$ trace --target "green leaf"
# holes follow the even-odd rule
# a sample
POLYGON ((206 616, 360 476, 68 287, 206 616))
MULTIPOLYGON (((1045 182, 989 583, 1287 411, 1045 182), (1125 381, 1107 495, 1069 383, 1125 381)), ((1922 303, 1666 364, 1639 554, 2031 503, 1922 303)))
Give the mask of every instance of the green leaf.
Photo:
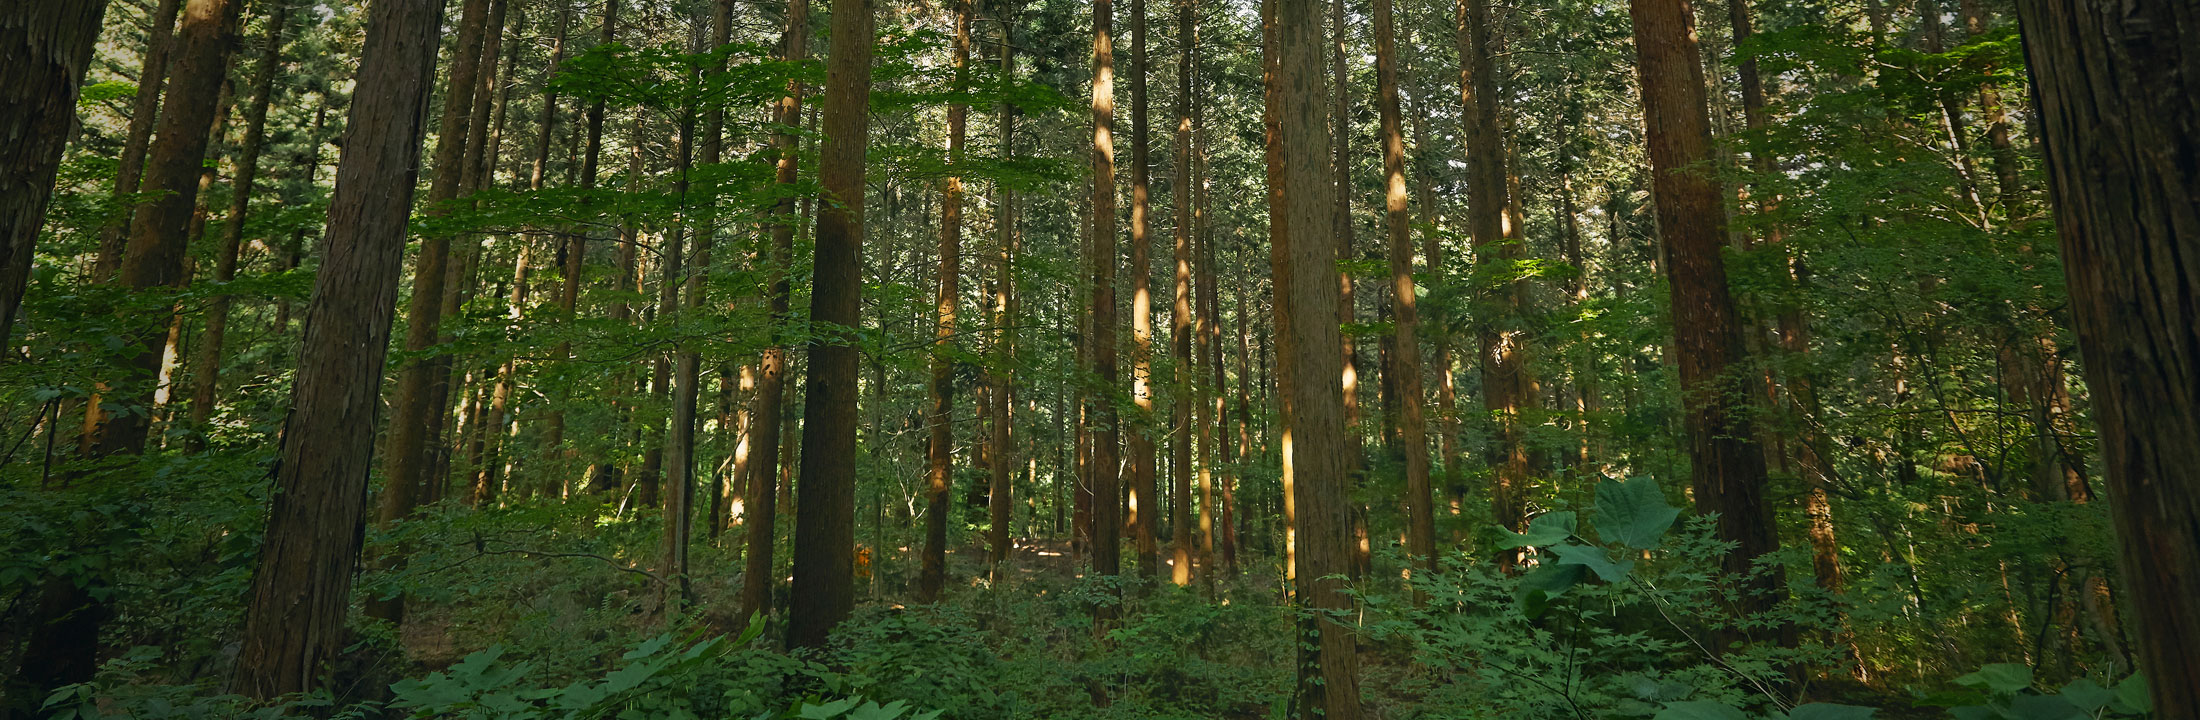
POLYGON ((858 698, 848 698, 840 701, 822 704, 813 704, 805 703, 797 716, 805 720, 827 720, 841 716, 862 701, 858 698))
POLYGON ((896 701, 885 706, 881 706, 874 702, 867 702, 847 715, 847 720, 893 720, 902 716, 908 708, 904 701, 896 701))
POLYGON ((2027 694, 2019 696, 2012 700, 2008 713, 2013 720, 2086 720, 2087 714, 2067 700, 2058 696, 2036 695, 2027 694))
POLYGON ((1561 565, 1577 565, 1586 567, 1607 582, 1615 583, 1624 582, 1633 566, 1633 560, 1626 560, 1615 562, 1610 559, 1605 548, 1568 543, 1555 547, 1561 565))
POLYGON ((1517 533, 1501 528, 1510 541, 1506 548, 1540 547, 1551 545, 1563 541, 1572 536, 1578 531, 1578 519, 1573 511, 1556 511, 1539 515, 1530 522, 1526 533, 1517 533))
POLYGON ((1584 566, 1571 564, 1557 565, 1546 564, 1522 576, 1516 600, 1519 608, 1524 615, 1531 618, 1539 617, 1548 607, 1549 600, 1558 597, 1580 581, 1586 573, 1584 566))
POLYGON ((1788 714, 1789 720, 1870 720, 1876 711, 1874 708, 1826 703, 1810 703, 1795 707, 1788 714))
POLYGON ((2062 687, 2059 695, 2087 714, 2095 713, 2116 699, 2116 692, 2101 686, 2088 678, 2080 678, 2062 687))
POLYGON ((2142 674, 2134 674, 2118 684, 2116 690, 2116 701, 2133 713, 2146 713, 2152 710, 2151 697, 2147 681, 2142 674))
POLYGON ((1997 663, 1984 666, 1979 671, 1956 678, 1955 683, 1969 687, 1982 687, 1997 693, 2013 693, 2030 687, 2033 679, 2032 671, 2027 665, 2012 663, 1997 663))
POLYGON ((1700 700, 1670 702, 1655 716, 1653 720, 1747 720, 1747 716, 1740 710, 1722 702, 1700 700))
POLYGON ((1680 514, 1680 510, 1667 503, 1656 481, 1646 476, 1623 481, 1605 480, 1599 484, 1595 504, 1597 511, 1597 529, 1603 540, 1641 549, 1657 547, 1662 536, 1680 514))

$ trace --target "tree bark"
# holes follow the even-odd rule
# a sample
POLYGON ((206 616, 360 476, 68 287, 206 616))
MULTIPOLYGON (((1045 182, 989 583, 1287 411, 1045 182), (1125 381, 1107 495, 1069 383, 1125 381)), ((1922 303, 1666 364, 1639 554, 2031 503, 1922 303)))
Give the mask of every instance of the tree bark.
POLYGON ((2061 256, 2092 396, 2130 606, 2137 612, 2139 657, 2158 718, 2200 715, 2200 666, 2191 649, 2200 645, 2200 576, 2172 570, 2200 562, 2200 422, 2200 202, 2200 51, 2200 27, 2189 7, 2177 5, 2096 6, 2065 0, 2026 0, 2018 5, 2061 244, 2061 256))
POLYGON ((1152 384, 1153 334, 1153 305, 1150 285, 1152 239, 1150 214, 1149 95, 1147 81, 1151 66, 1146 45, 1147 11, 1145 0, 1132 0, 1131 55, 1135 70, 1130 74, 1132 101, 1132 145, 1129 271, 1130 275, 1132 324, 1131 389, 1136 415, 1127 441, 1131 474, 1129 516, 1141 578, 1158 578, 1160 562, 1156 525, 1161 511, 1157 480, 1157 455, 1153 433, 1157 426, 1152 384))
POLYGON ((847 333, 860 326, 865 150, 868 144, 870 79, 874 17, 870 0, 833 0, 831 47, 823 108, 824 141, 820 149, 820 182, 828 202, 820 203, 815 239, 815 270, 810 318, 820 331, 809 343, 810 367, 806 383, 794 554, 793 594, 796 599, 789 611, 789 647, 819 648, 852 609, 854 570, 853 488, 855 472, 859 353, 847 333))
POLYGON ((325 252, 305 318, 305 333, 289 416, 285 427, 270 518, 251 587, 233 689, 264 700, 313 688, 323 667, 344 646, 353 570, 359 558, 376 415, 420 153, 421 126, 438 52, 443 3, 375 0, 369 8, 369 23, 324 243, 325 252))
POLYGON ((1758 558, 1779 548, 1765 494, 1766 465, 1748 416, 1748 395, 1732 372, 1744 364, 1740 326, 1728 284, 1722 250, 1727 243, 1722 196, 1717 178, 1704 170, 1713 161, 1703 72, 1688 0, 1631 0, 1656 213, 1667 256, 1665 271, 1671 285, 1671 307, 1696 510, 1717 516, 1716 537, 1736 545, 1723 559, 1722 569, 1744 583, 1735 611, 1748 614, 1770 608, 1785 595, 1777 565, 1756 572, 1758 558))
MULTIPOLYGON (((260 59, 255 71, 246 118, 245 133, 236 163, 236 175, 217 259, 215 283, 228 283, 234 279, 241 248, 244 225, 258 170, 258 163, 265 134, 266 117, 272 98, 274 81, 283 64, 281 56, 289 9, 277 7, 266 18, 260 59)), ((231 298, 225 293, 211 299, 205 311, 205 329, 196 348, 190 405, 191 423, 196 432, 204 432, 215 405, 231 298)))
MULTIPOLYGON (((1524 440, 1523 415, 1537 404, 1529 381, 1525 343, 1527 338, 1521 324, 1526 289, 1512 265, 1525 254, 1520 229, 1508 212, 1508 159, 1503 149, 1501 110, 1493 58, 1493 33, 1488 0, 1462 0, 1459 44, 1462 50, 1462 99, 1466 109, 1465 130, 1469 179, 1469 227, 1477 268, 1475 281, 1487 307, 1504 308, 1500 317, 1480 319, 1478 332, 1484 408, 1498 423, 1489 461, 1496 474, 1492 490, 1493 513, 1499 525, 1514 531, 1525 529, 1529 462, 1524 440)), ((1517 550, 1499 553, 1500 564, 1511 570, 1520 559, 1517 550)))
MULTIPOLYGON (((936 602, 945 579, 945 553, 951 497, 953 428, 954 368, 953 350, 960 290, 963 183, 955 173, 961 163, 966 132, 968 104, 956 102, 947 107, 948 136, 947 161, 949 174, 941 180, 941 221, 939 241, 935 337, 930 362, 926 502, 926 532, 917 595, 918 602, 936 602)), ((951 65, 956 87, 964 86, 970 50, 971 0, 955 0, 951 65)))
POLYGON ((1175 376, 1170 429, 1172 497, 1170 520, 1172 535, 1172 582, 1182 587, 1192 582, 1194 538, 1190 514, 1192 495, 1193 408, 1199 404, 1199 394, 1193 385, 1197 359, 1193 354, 1194 324, 1191 287, 1193 266, 1192 146, 1192 124, 1190 105, 1195 18, 1192 0, 1177 0, 1179 60, 1175 105, 1176 123, 1173 184, 1175 214, 1173 257, 1175 265, 1171 326, 1175 376))
POLYGON ((1409 218, 1402 120, 1400 108, 1393 0, 1374 0, 1372 17, 1378 81, 1377 96, 1384 156, 1385 200, 1393 313, 1395 326, 1393 343, 1394 371, 1386 380, 1395 384, 1395 395, 1399 403, 1397 432, 1404 457, 1406 474, 1407 553, 1425 562, 1430 573, 1438 570, 1433 538, 1433 513, 1429 462, 1424 415, 1416 288, 1413 277, 1414 249, 1409 218))
MULTIPOLYGON (((743 617, 770 613, 774 571, 777 480, 781 462, 780 441, 787 356, 783 338, 776 336, 760 357, 751 443, 755 456, 751 459, 747 490, 745 571, 740 599, 743 617)), ((788 269, 798 221, 794 198, 790 193, 779 198, 772 212, 771 245, 766 259, 767 295, 774 333, 784 333, 790 311, 788 269)), ((785 189, 797 182, 800 144, 795 128, 801 125, 803 84, 792 79, 775 107, 775 129, 772 139, 779 152, 774 181, 785 189)), ((786 12, 786 26, 782 35, 782 59, 791 63, 807 60, 808 0, 790 0, 786 12)))
MULTIPOLYGON (((1091 205, 1091 301, 1087 311, 1092 320, 1089 342, 1097 397, 1093 398, 1088 468, 1090 472, 1092 561, 1098 575, 1115 576, 1120 574, 1121 507, 1118 498, 1118 463, 1121 431, 1111 389, 1118 380, 1116 337, 1116 188, 1113 138, 1114 120, 1112 0, 1093 0, 1094 47, 1092 105, 1094 124, 1092 159, 1094 181, 1091 205)), ((1114 608, 1104 605, 1094 611, 1102 624, 1113 617, 1114 608)))
POLYGON ((122 152, 119 157, 113 196, 119 206, 127 206, 132 211, 119 213, 101 228, 98 254, 91 273, 93 283, 107 283, 121 265, 130 220, 134 211, 155 123, 159 115, 163 89, 169 73, 169 54, 173 51, 175 25, 184 0, 160 0, 152 16, 122 152))
MULTIPOLYGON (((997 239, 995 314, 992 321, 997 333, 993 363, 994 417, 999 419, 992 428, 992 441, 996 454, 989 484, 990 551, 987 556, 996 582, 1003 580, 999 564, 1009 559, 1013 543, 1011 532, 1014 496, 1010 473, 1016 454, 1012 441, 1013 423, 1007 421, 1016 385, 1015 363, 1017 334, 1014 324, 1019 314, 1021 298, 1016 269, 1018 242, 1015 191, 1003 182, 995 181, 995 219, 997 239)), ((1005 160, 1014 158, 1014 107, 1005 101, 998 104, 999 155, 1005 160)), ((1013 17, 1001 17, 1000 75, 1003 82, 1014 82, 1013 17)))
MULTIPOLYGON (((98 38, 107 3, 97 0, 88 2, 12 4, 0 13, 0 92, 0 347, 8 347, 11 330, 30 276, 33 246, 41 229, 61 158, 77 124, 76 99, 98 38)), ((163 8, 172 20, 176 0, 164 0, 163 8)))

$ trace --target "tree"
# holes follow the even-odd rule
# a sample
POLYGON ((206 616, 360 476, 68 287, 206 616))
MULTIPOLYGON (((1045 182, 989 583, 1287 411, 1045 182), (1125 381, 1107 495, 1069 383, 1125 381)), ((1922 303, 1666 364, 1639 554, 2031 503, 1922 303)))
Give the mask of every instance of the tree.
MULTIPOLYGON (((1016 270, 1018 240, 1015 191, 1005 182, 995 181, 997 250, 993 323, 998 334, 991 363, 996 393, 991 397, 993 417, 1000 419, 993 424, 991 442, 998 454, 990 468, 989 491, 989 560, 996 581, 1000 581, 999 565, 1008 559, 1012 548, 1013 483, 1010 477, 1016 453, 1012 442, 1012 423, 1008 421, 1016 388, 1016 329, 1021 301, 1016 270)), ((1014 106, 1005 100, 998 105, 999 155, 1004 159, 1014 159, 1014 106)), ((999 72, 1004 81, 1015 80, 1013 19, 1003 17, 999 72)))
POLYGON ((1373 24, 1378 82, 1377 97, 1384 157, 1385 214, 1394 321, 1395 362, 1392 373, 1400 406, 1397 428, 1406 469, 1407 552, 1425 560, 1431 573, 1438 569, 1433 537, 1433 514, 1429 457, 1425 428, 1421 362, 1417 331, 1419 319, 1413 271, 1413 247, 1408 209, 1402 120, 1400 111, 1394 13, 1392 0, 1374 0, 1373 24))
MULTIPOLYGON (((1092 95, 1093 130, 1092 159, 1093 184, 1090 211, 1090 303, 1091 329, 1087 340, 1094 377, 1089 380, 1097 396, 1093 400, 1092 425, 1097 427, 1091 440, 1087 465, 1092 498, 1091 529, 1093 567, 1100 576, 1120 575, 1120 534, 1122 527, 1119 502, 1118 463, 1121 434, 1112 389, 1117 380, 1115 271, 1116 199, 1113 135, 1114 120, 1112 22, 1112 0, 1093 0, 1094 41, 1092 95)), ((1111 608, 1103 606, 1096 611, 1103 621, 1113 613, 1111 608)))
POLYGON ((1285 515, 1295 538, 1291 562, 1299 651, 1294 718, 1348 720, 1360 717, 1356 644, 1353 632, 1332 614, 1348 610, 1353 605, 1342 576, 1352 569, 1352 515, 1347 497, 1353 470, 1345 421, 1341 330, 1328 316, 1339 300, 1335 266, 1338 249, 1333 214, 1341 211, 1337 192, 1323 172, 1331 147, 1320 94, 1322 20, 1319 0, 1269 0, 1275 7, 1278 99, 1287 230, 1283 241, 1270 250, 1276 287, 1275 317, 1279 341, 1277 357, 1285 427, 1283 479, 1286 489, 1285 515))
POLYGON ((1141 577, 1158 577, 1160 561, 1156 525, 1161 509, 1158 493, 1156 449, 1153 436, 1156 423, 1152 384, 1153 334, 1153 305, 1150 285, 1152 239, 1150 214, 1149 97, 1147 82, 1150 66, 1146 43, 1147 12, 1145 0, 1131 0, 1131 59, 1136 69, 1130 74, 1132 103, 1132 146, 1129 268, 1132 299, 1131 397, 1137 412, 1127 443, 1131 476, 1129 518, 1141 577))
MULTIPOLYGON (((449 234, 437 232, 424 235, 415 265, 405 339, 406 358, 400 366, 385 468, 386 483, 378 503, 376 522, 384 527, 408 517, 423 500, 422 495, 431 482, 433 446, 442 441, 437 429, 447 408, 434 387, 448 378, 448 370, 425 352, 437 345, 444 314, 443 299, 449 278, 449 234)), ((466 142, 487 9, 487 0, 464 0, 451 70, 444 92, 445 101, 434 157, 434 170, 427 199, 432 212, 447 213, 451 208, 445 204, 459 196, 466 142)), ((371 616, 400 625, 404 616, 404 599, 401 595, 369 602, 367 612, 371 616)), ((384 561, 401 563, 403 558, 392 556, 384 561)))
MULTIPOLYGON (((756 454, 751 461, 747 480, 746 555, 740 610, 743 616, 769 614, 774 574, 774 550, 782 413, 787 357, 783 337, 775 337, 760 356, 751 443, 756 454)), ((767 299, 774 332, 784 334, 790 309, 788 272, 797 217, 792 193, 782 195, 772 210, 771 243, 766 261, 767 299)), ((801 123, 803 86, 799 79, 790 79, 784 94, 775 106, 773 142, 779 151, 773 183, 785 190, 798 180, 800 142, 795 130, 801 123)), ((808 0, 789 0, 781 43, 781 58, 791 63, 807 60, 808 0)))
POLYGON ((345 622, 351 602, 352 571, 359 557, 380 384, 382 380, 420 154, 421 122, 428 101, 442 18, 440 3, 376 0, 371 4, 363 54, 324 242, 325 253, 305 317, 305 334, 276 476, 276 491, 253 580, 233 685, 240 694, 267 699, 313 688, 323 667, 346 642, 345 622))
MULTIPOLYGON (((957 333, 956 321, 960 273, 960 239, 963 216, 963 180, 954 172, 961 163, 966 132, 968 105, 957 101, 948 105, 948 140, 947 161, 950 174, 941 179, 941 214, 938 261, 937 321, 931 359, 930 399, 926 486, 926 533, 917 596, 921 602, 936 601, 944 581, 952 463, 954 372, 953 341, 957 333)), ((951 64, 958 91, 965 85, 970 52, 971 0, 956 0, 951 64)))
POLYGON ((1195 321, 1192 308, 1193 241, 1192 122, 1190 107, 1194 46, 1195 18, 1192 0, 1177 0, 1179 57, 1175 106, 1174 171, 1173 182, 1175 212, 1173 257, 1175 266, 1171 328, 1175 394, 1172 404, 1170 475, 1172 482, 1171 522, 1173 555, 1171 581, 1180 586, 1190 584, 1193 567, 1193 530, 1190 519, 1192 472, 1193 408, 1199 403, 1193 380, 1197 363, 1193 351, 1195 321))
POLYGON ((853 606, 854 556, 853 515, 859 356, 851 331, 860 326, 865 150, 868 145, 871 49, 874 22, 870 0, 833 0, 827 80, 823 101, 823 141, 820 151, 820 181, 824 193, 818 213, 810 319, 819 332, 809 343, 810 369, 806 380, 794 550, 793 593, 799 600, 789 609, 788 646, 800 648, 822 648, 833 628, 848 616, 853 606))
POLYGON ((20 139, 0 146, 0 345, 6 345, 30 275, 33 246, 42 226, 66 142, 76 122, 75 108, 78 90, 91 59, 106 6, 104 1, 64 3, 15 3, 0 12, 0 136, 20 139))
POLYGON ((2200 181, 2193 161, 2200 147, 2200 82, 2192 49, 2200 39, 2188 13, 2173 6, 2098 7, 2062 0, 2029 0, 2018 4, 2033 87, 2073 314, 2094 400, 2129 601, 2138 614, 2140 659, 2157 717, 2200 714, 2200 666, 2191 649, 2200 644, 2200 578, 2174 570, 2200 561, 2200 392, 2200 234, 2200 181))
MULTIPOLYGON (((1488 0, 1462 0, 1458 42, 1461 54, 1467 166, 1470 175, 1468 221, 1475 256, 1477 297, 1482 307, 1497 318, 1481 318, 1478 325, 1484 409, 1497 421, 1497 441, 1487 457, 1496 474, 1492 488, 1493 511, 1498 524, 1514 532, 1526 527, 1529 460, 1525 445, 1523 413, 1534 406, 1524 346, 1527 338, 1519 326, 1526 288, 1511 265, 1524 254, 1519 224, 1507 221, 1509 168, 1503 142, 1490 13, 1488 0)), ((1510 569, 1518 559, 1517 550, 1501 553, 1500 562, 1510 569)))
POLYGON ((1758 558, 1779 549, 1765 495, 1765 459, 1751 429, 1745 393, 1734 389, 1735 373, 1744 363, 1740 326, 1728 283, 1722 251, 1727 239, 1719 181, 1707 171, 1712 153, 1702 66, 1688 0, 1630 0, 1656 215, 1666 254, 1665 271, 1671 286, 1671 308, 1694 498, 1698 512, 1718 515, 1716 537, 1736 545, 1722 560, 1723 569, 1737 578, 1748 578, 1736 609, 1748 613, 1771 607, 1785 592, 1777 568, 1756 572, 1758 558))
MULTIPOLYGON (((215 282, 228 283, 235 279, 245 222, 254 189, 265 133, 266 119, 277 74, 282 66, 282 48, 290 11, 277 7, 265 20, 261 54, 252 82, 252 95, 247 109, 245 135, 238 155, 236 175, 217 259, 215 282)), ((205 311, 205 331, 197 347, 190 405, 192 425, 203 428, 211 417, 219 381, 227 323, 232 299, 227 293, 214 297, 205 311)))

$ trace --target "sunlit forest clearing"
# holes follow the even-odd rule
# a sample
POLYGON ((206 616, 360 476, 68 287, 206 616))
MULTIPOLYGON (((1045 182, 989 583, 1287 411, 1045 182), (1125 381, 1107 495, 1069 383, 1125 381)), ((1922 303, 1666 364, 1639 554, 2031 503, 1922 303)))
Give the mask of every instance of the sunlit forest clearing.
POLYGON ((2200 14, 2189 0, 501 0, 4 0, 0 34, 0 718, 1763 720, 2200 718, 2200 14))

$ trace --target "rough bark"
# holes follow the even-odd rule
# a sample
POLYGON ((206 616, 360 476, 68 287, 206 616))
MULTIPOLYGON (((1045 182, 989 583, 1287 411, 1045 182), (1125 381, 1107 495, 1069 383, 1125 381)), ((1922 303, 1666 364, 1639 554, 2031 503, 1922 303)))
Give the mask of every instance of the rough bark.
POLYGON ((1413 275, 1414 248, 1411 236, 1402 121, 1400 108, 1394 12, 1392 0, 1373 0, 1373 25, 1378 87, 1377 100, 1384 161, 1385 213, 1394 325, 1393 370, 1385 379, 1394 385, 1398 401, 1397 430, 1406 470, 1407 554, 1423 560, 1431 573, 1437 569, 1433 538, 1433 503, 1424 415, 1416 291, 1413 275))
POLYGON ((1299 609, 1296 643, 1300 649, 1291 716, 1304 719, 1353 720, 1360 716, 1355 634, 1331 614, 1347 612, 1353 605, 1342 578, 1353 566, 1351 506, 1347 499, 1353 468, 1344 405, 1342 332, 1328 317, 1339 301, 1335 264, 1338 254, 1336 189, 1324 172, 1331 146, 1323 100, 1321 64, 1323 25, 1319 0, 1269 0, 1275 7, 1278 101, 1283 166, 1286 234, 1270 255, 1276 286, 1275 321, 1279 339, 1278 360, 1285 430, 1282 466, 1294 605, 1299 609))
POLYGON ((1131 21, 1133 70, 1130 74, 1132 101, 1132 141, 1129 278, 1132 296, 1131 394, 1136 413, 1127 443, 1131 476, 1128 520, 1134 541, 1140 576, 1150 578, 1158 577, 1160 559, 1156 530, 1161 509, 1157 481, 1157 453, 1153 434, 1157 426, 1152 383, 1153 335, 1153 305, 1150 285, 1152 239, 1150 211, 1149 96, 1147 81, 1151 66, 1146 45, 1147 11, 1145 0, 1132 0, 1131 21))
MULTIPOLYGON (((1100 576, 1120 575, 1121 506, 1118 499, 1118 463, 1121 431, 1111 389, 1119 379, 1115 341, 1117 317, 1115 285, 1116 265, 1115 181, 1112 0, 1093 0, 1094 44, 1092 102, 1094 128, 1092 159, 1094 181, 1091 205, 1091 301, 1087 311, 1091 318, 1090 348, 1096 396, 1092 401, 1092 434, 1088 453, 1093 567, 1100 576)), ((1113 614, 1113 607, 1101 606, 1095 611, 1103 622, 1113 614)))
MULTIPOLYGON (((30 273, 33 246, 43 223, 62 155, 76 125, 76 99, 97 41, 107 2, 100 0, 88 2, 12 4, 0 12, 0 347, 6 347, 30 273)), ((172 16, 175 0, 164 0, 163 8, 172 16)))
POLYGON ((834 627, 852 611, 854 571, 853 482, 855 471, 859 352, 843 329, 858 328, 861 293, 865 150, 868 144, 870 79, 874 19, 870 0, 833 0, 828 78, 823 99, 824 140, 820 149, 820 178, 826 201, 820 203, 815 238, 815 271, 810 318, 821 330, 809 343, 810 367, 806 381, 794 551, 793 602, 789 615, 789 647, 822 648, 834 627))
MULTIPOLYGON (((751 443, 755 454, 750 463, 747 492, 745 570, 740 598, 742 615, 770 614, 774 569, 777 479, 781 458, 780 438, 787 355, 782 339, 776 337, 760 357, 751 443)), ((766 265, 768 303, 775 333, 784 330, 790 309, 787 268, 798 223, 794 198, 790 193, 776 202, 766 265)), ((798 181, 799 137, 793 130, 802 122, 803 84, 792 79, 774 109, 776 128, 772 139, 779 152, 774 182, 786 188, 798 181)), ((808 0, 790 0, 786 12, 786 26, 782 34, 782 58, 791 63, 807 59, 808 0)))
POLYGON ((324 255, 304 320, 305 331, 269 521, 253 580, 233 688, 251 697, 270 698, 313 688, 323 666, 344 646, 353 570, 359 558, 377 408, 420 155, 421 127, 438 50, 442 3, 377 0, 368 8, 369 23, 324 243, 324 255))
POLYGON ((2191 649, 2200 645, 2200 575, 2170 570, 2200 563, 2200 411, 2200 202, 2200 50, 2200 16, 2181 3, 2110 6, 2058 0, 2028 0, 2018 4, 2062 252, 2061 256, 2093 401, 2129 603, 2136 613, 2138 655, 2159 718, 2200 715, 2200 666, 2191 649))
MULTIPOLYGON (((1462 100, 1466 109, 1465 135, 1469 178, 1468 221, 1477 268, 1475 274, 1485 306, 1504 309, 1499 317, 1481 319, 1478 326, 1484 408, 1498 425, 1488 461, 1495 470, 1491 501, 1496 522, 1510 530, 1522 530, 1526 521, 1529 462, 1524 441, 1523 414, 1534 407, 1537 399, 1530 393, 1524 332, 1520 327, 1526 282, 1513 278, 1511 264, 1525 254, 1520 229, 1508 216, 1508 159, 1503 149, 1501 112, 1493 53, 1493 25, 1488 0, 1462 0, 1459 42, 1462 60, 1462 100)), ((1516 550, 1500 553, 1500 562, 1509 569, 1519 560, 1516 550)))
POLYGON ((146 160, 170 67, 169 55, 173 51, 175 25, 184 0, 160 0, 151 18, 123 149, 119 156, 113 196, 117 204, 130 208, 131 212, 117 213, 101 230, 98 253, 91 274, 93 283, 108 283, 121 264, 130 220, 136 206, 146 160))
POLYGON ((1722 251, 1727 242, 1719 181, 1704 169, 1713 160, 1702 66, 1688 0, 1631 0, 1656 215, 1667 256, 1665 271, 1671 285, 1671 308, 1695 503, 1699 513, 1718 514, 1716 536, 1736 545, 1723 559, 1722 568, 1737 579, 1747 578, 1734 609, 1747 613, 1771 607, 1785 594, 1777 567, 1752 574, 1758 557, 1779 549, 1765 497, 1766 465, 1748 417, 1748 394, 1734 374, 1744 363, 1740 325, 1727 281, 1722 251))
MULTIPOLYGON (((286 8, 277 8, 266 18, 260 59, 254 73, 246 118, 245 132, 236 162, 236 172, 217 260, 215 283, 228 283, 234 279, 241 249, 243 230, 258 171, 258 163, 265 135, 266 116, 272 99, 274 82, 282 64, 281 53, 289 12, 286 8)), ((205 311, 205 329, 196 348, 190 405, 191 425, 201 431, 210 419, 215 405, 231 299, 226 293, 211 298, 205 311)))
POLYGON ((1174 279, 1171 330, 1175 390, 1172 404, 1170 473, 1172 484, 1170 520, 1172 552, 1172 582, 1180 586, 1190 584, 1193 569, 1194 535, 1190 519, 1192 475, 1193 410, 1200 400, 1193 383, 1197 360, 1193 354, 1194 324, 1191 287, 1193 266, 1191 145, 1192 123, 1190 112, 1194 16, 1190 0, 1177 0, 1179 58, 1175 101, 1174 174, 1172 183, 1175 211, 1173 234, 1174 279))
MULTIPOLYGON (((1012 547, 1011 524, 1014 496, 1009 470, 1017 454, 1012 443, 1013 423, 1007 421, 1016 386, 1015 363, 1017 334, 1014 324, 1019 314, 1021 298, 1015 266, 1018 250, 1016 194, 1006 183, 995 181, 997 251, 993 326, 998 334, 995 340, 992 383, 996 387, 994 417, 1002 419, 992 427, 992 443, 998 455, 991 469, 989 500, 990 533, 988 558, 996 581, 1003 579, 999 571, 1000 564, 1009 558, 1012 547)), ((1000 156, 1005 159, 1014 158, 1014 108, 1004 101, 997 106, 1000 156)), ((1014 80, 1013 21, 1004 17, 999 71, 1004 82, 1014 80)))

